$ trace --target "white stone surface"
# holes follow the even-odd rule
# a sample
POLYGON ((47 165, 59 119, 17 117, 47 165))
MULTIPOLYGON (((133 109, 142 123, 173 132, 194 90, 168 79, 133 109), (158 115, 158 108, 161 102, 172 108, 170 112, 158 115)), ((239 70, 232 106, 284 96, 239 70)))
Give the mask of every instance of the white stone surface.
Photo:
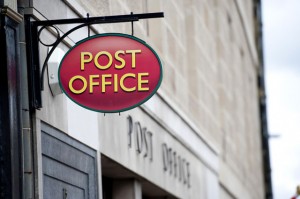
POLYGON ((99 137, 100 135, 98 131, 98 120, 97 113, 95 112, 90 111, 79 106, 69 99, 67 99, 68 121, 68 131, 67 131, 69 135, 94 148, 95 149, 99 149, 99 137))
MULTIPOLYGON (((116 0, 112 1, 104 0, 97 1, 67 0, 59 1, 34 0, 33 5, 36 10, 35 14, 48 19, 83 17, 89 12, 93 16, 128 14, 132 11, 136 13, 164 11, 165 19, 152 19, 148 21, 135 22, 135 35, 151 44, 161 57, 164 65, 164 79, 157 95, 141 107, 121 114, 111 114, 103 115, 84 110, 62 96, 52 97, 46 82, 43 94, 43 108, 37 112, 38 119, 46 122, 65 132, 111 158, 127 168, 165 190, 180 198, 238 198, 242 197, 259 199, 263 197, 264 191, 258 100, 257 77, 257 52, 255 46, 253 7, 253 1, 249 0, 243 1, 180 0, 176 1, 164 0, 116 0), (191 176, 191 187, 184 186, 172 176, 163 170, 162 147, 164 143, 190 162, 191 176), (128 129, 127 117, 129 115, 153 133, 153 162, 136 151, 134 143, 132 149, 128 147, 128 129)), ((99 32, 114 32, 131 33, 130 23, 123 24, 110 24, 95 26, 93 34, 99 32)), ((83 28, 70 36, 62 46, 64 49, 87 36, 87 29, 83 28)), ((45 58, 46 48, 40 47, 41 61, 45 58)), ((63 33, 74 25, 60 26, 63 33)), ((46 33, 45 40, 52 39, 53 35, 46 33)))

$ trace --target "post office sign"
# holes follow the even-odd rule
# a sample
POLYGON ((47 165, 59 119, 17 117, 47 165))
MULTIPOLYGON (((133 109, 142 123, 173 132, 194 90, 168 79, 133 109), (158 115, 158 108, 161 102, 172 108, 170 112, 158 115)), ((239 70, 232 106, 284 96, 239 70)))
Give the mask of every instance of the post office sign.
POLYGON ((66 53, 59 66, 58 74, 61 88, 66 95, 77 104, 85 108, 95 111, 107 113, 126 111, 140 105, 152 97, 158 89, 162 81, 163 74, 161 61, 155 51, 147 44, 143 41, 130 35, 115 33, 101 34, 90 37, 79 42, 66 53))

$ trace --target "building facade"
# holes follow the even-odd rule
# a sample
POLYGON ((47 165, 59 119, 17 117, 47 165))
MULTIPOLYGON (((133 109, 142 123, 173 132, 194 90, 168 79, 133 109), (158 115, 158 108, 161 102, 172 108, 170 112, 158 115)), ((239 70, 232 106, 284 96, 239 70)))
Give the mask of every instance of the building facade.
POLYGON ((222 1, 218 0, 112 0, 50 0, 1 0, 1 92, 1 155, 1 198, 70 198, 137 199, 159 198, 206 199, 226 199, 243 198, 247 199, 272 198, 266 129, 263 76, 263 62, 262 58, 259 7, 261 2, 252 0, 241 1, 237 0, 222 1), (99 113, 84 109, 73 102, 60 92, 56 83, 58 64, 62 55, 77 42, 92 35, 112 32, 131 34, 145 41, 156 50, 163 63, 163 80, 160 88, 154 96, 144 104, 134 109, 119 113, 99 113), (30 21, 77 18, 103 16, 131 14, 136 13, 164 12, 165 18, 142 20, 132 23, 119 23, 97 24, 79 29, 68 36, 58 46, 57 53, 50 58, 44 75, 42 79, 44 88, 41 92, 41 108, 36 106, 39 93, 35 88, 35 72, 43 69, 33 66, 30 60, 35 55, 41 67, 50 49, 46 44, 50 44, 76 25, 69 24, 45 27, 38 36, 40 42, 38 53, 29 48, 29 28, 30 21))

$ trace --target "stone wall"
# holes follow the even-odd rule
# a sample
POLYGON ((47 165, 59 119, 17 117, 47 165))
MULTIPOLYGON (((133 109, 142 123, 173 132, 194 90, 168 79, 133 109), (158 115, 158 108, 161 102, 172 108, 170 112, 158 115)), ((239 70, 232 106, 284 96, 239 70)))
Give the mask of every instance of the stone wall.
MULTIPOLYGON (((134 23, 134 35, 146 41, 155 49, 162 59, 164 70, 164 79, 158 93, 172 109, 184 119, 206 143, 214 148, 219 158, 219 169, 218 173, 220 188, 220 198, 263 198, 264 192, 260 127, 257 80, 258 64, 254 30, 253 2, 249 0, 230 0, 226 1, 214 0, 105 0, 67 0, 57 1, 61 6, 55 12, 48 9, 49 2, 34 0, 35 9, 49 19, 71 17, 85 17, 87 12, 92 16, 116 15, 133 13, 158 12, 162 11, 166 14, 164 19, 158 19, 144 20, 134 23)), ((38 113, 39 118, 54 124, 59 123, 58 128, 65 129, 74 129, 70 121, 55 121, 54 115, 53 104, 58 103, 60 107, 66 101, 60 97, 60 101, 50 98, 44 93, 44 98, 48 98, 44 110, 38 113)), ((94 33, 117 32, 131 34, 131 23, 118 24, 94 25, 94 33)), ((75 42, 82 39, 79 35, 87 30, 82 30, 79 34, 70 36, 71 41, 75 42)), ((65 120, 69 117, 65 110, 65 120)), ((55 111, 63 112, 64 108, 55 111)))

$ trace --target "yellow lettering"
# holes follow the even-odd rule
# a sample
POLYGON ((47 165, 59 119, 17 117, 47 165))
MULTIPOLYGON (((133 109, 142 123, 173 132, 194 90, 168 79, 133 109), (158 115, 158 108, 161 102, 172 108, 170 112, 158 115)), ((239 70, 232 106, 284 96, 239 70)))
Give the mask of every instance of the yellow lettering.
POLYGON ((136 53, 140 53, 143 51, 139 50, 126 50, 126 53, 130 53, 132 56, 132 68, 135 68, 136 66, 136 53))
POLYGON ((91 53, 89 52, 81 52, 80 54, 80 58, 81 64, 80 64, 82 72, 85 68, 85 63, 88 63, 92 61, 93 57, 91 53), (88 56, 87 60, 86 58, 85 60, 85 56, 88 56))
POLYGON ((124 55, 125 54, 124 50, 118 50, 120 51, 116 51, 115 55, 115 59, 120 62, 121 62, 121 65, 119 65, 115 64, 115 68, 117 69, 121 69, 124 68, 125 64, 125 60, 123 58, 119 57, 119 54, 123 54, 124 55))
POLYGON ((94 64, 95 62, 96 67, 102 70, 108 69, 111 65, 113 60, 111 54, 109 52, 105 51, 101 51, 97 53, 94 59, 94 64), (106 55, 108 57, 108 61, 107 65, 103 65, 103 66, 99 64, 98 60, 101 55, 106 55))
POLYGON ((110 78, 113 76, 110 74, 103 74, 102 77, 102 93, 105 93, 106 91, 106 85, 110 85, 113 83, 105 80, 107 79, 105 78, 110 78))
POLYGON ((72 77, 69 82, 69 88, 71 91, 72 92, 75 94, 80 94, 84 92, 86 90, 87 86, 87 82, 85 78, 79 75, 72 77), (73 82, 78 79, 81 80, 83 83, 83 87, 79 90, 75 90, 73 86, 73 82))
POLYGON ((131 73, 126 73, 128 74, 125 74, 121 77, 120 82, 120 86, 122 89, 123 90, 127 92, 132 92, 136 90, 136 87, 128 88, 124 85, 124 80, 129 77, 135 78, 135 74, 131 73))
POLYGON ((99 82, 94 82, 93 79, 98 78, 99 78, 99 75, 90 75, 89 78, 89 84, 90 82, 89 89, 89 93, 93 93, 93 86, 99 86, 99 82))
POLYGON ((114 74, 114 92, 118 92, 118 74, 114 74))
POLYGON ((142 80, 142 76, 143 77, 149 76, 149 73, 138 73, 138 91, 148 91, 149 89, 149 87, 142 87, 142 84, 148 84, 148 80, 142 80))

